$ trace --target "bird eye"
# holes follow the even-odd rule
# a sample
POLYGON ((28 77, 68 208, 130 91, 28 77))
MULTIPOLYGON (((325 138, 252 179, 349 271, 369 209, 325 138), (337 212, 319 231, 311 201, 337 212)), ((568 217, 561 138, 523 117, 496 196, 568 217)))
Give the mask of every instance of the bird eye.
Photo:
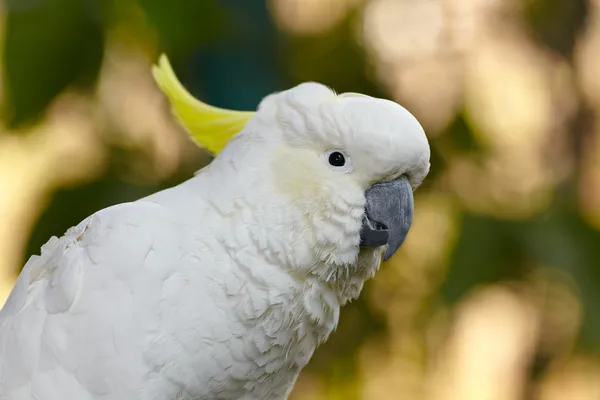
POLYGON ((353 164, 351 159, 344 151, 338 150, 333 149, 323 153, 324 160, 328 163, 330 168, 334 170, 346 173, 349 173, 353 171, 353 164))
POLYGON ((331 166, 338 167, 342 167, 346 164, 346 160, 344 155, 340 152, 339 151, 335 151, 331 153, 330 154, 328 160, 328 161, 331 166))

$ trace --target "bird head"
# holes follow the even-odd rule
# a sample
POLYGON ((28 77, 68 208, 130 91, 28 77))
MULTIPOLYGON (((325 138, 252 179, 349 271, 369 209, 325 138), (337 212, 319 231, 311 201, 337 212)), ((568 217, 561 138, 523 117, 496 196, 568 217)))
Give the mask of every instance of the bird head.
POLYGON ((422 127, 413 115, 395 102, 354 93, 337 94, 326 86, 311 81, 265 97, 255 112, 225 110, 207 105, 192 97, 177 80, 165 56, 154 69, 155 79, 171 103, 174 114, 196 142, 216 155, 216 160, 232 162, 244 151, 249 155, 239 162, 238 168, 252 170, 257 174, 264 174, 276 195, 287 199, 304 223, 301 228, 303 235, 312 237, 313 250, 322 254, 322 259, 337 264, 356 264, 362 253, 374 254, 375 263, 389 259, 402 245, 412 223, 413 211, 413 192, 421 183, 429 171, 430 148, 422 127))

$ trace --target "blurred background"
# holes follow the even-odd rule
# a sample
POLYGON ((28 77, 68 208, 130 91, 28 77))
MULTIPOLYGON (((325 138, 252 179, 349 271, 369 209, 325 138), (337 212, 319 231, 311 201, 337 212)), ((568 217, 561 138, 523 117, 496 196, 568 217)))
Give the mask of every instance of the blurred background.
POLYGON ((208 154, 191 143, 170 116, 166 102, 151 78, 151 66, 162 51, 167 53, 183 83, 196 96, 217 106, 253 111, 263 96, 308 80, 319 81, 340 92, 353 91, 393 99, 408 108, 423 123, 432 146, 432 171, 417 194, 414 226, 401 250, 366 287, 360 300, 344 308, 338 330, 304 370, 294 390, 292 399, 573 400, 600 400, 600 153, 600 0, 130 0, 5 0, 1 6, 0 236, 0 305, 4 302, 24 262, 47 241, 101 208, 139 198, 182 181, 211 160, 208 154))

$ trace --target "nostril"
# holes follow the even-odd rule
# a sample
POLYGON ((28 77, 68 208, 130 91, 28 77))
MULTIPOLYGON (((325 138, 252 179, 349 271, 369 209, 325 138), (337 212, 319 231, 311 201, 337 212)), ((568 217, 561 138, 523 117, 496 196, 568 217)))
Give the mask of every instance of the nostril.
POLYGON ((388 230, 388 227, 384 224, 376 221, 372 221, 374 229, 377 230, 388 230))

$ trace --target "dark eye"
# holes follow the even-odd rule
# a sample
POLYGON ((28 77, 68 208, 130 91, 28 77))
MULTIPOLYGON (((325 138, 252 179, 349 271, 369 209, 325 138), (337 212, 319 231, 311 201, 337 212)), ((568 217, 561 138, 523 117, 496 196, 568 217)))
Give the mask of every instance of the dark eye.
POLYGON ((341 152, 335 151, 329 155, 329 156, 328 160, 329 164, 335 167, 342 167, 346 164, 346 160, 344 156, 341 152))

